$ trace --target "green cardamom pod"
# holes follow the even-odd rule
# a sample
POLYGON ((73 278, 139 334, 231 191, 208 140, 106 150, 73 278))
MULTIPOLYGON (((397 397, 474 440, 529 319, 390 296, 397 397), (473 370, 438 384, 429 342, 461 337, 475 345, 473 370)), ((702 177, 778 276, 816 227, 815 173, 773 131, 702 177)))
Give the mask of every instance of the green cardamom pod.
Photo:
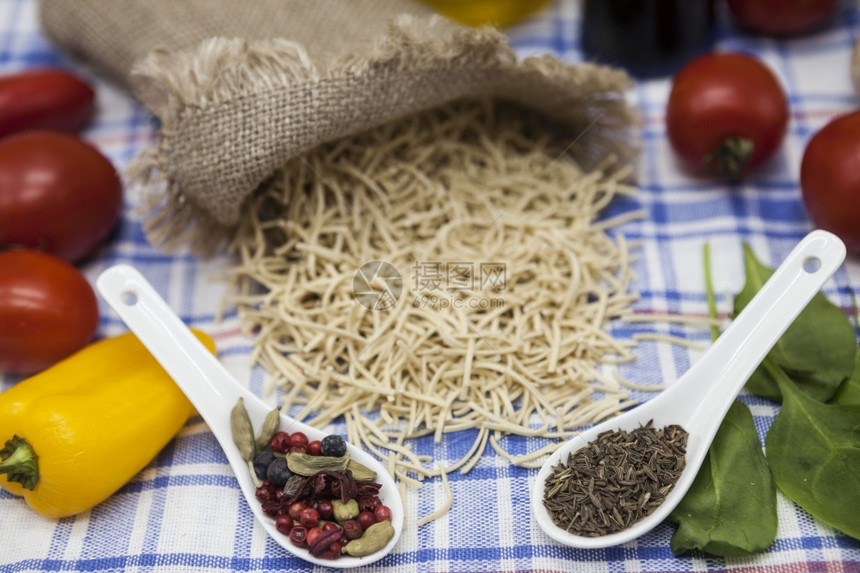
POLYGON ((349 461, 349 455, 345 454, 339 457, 325 456, 315 456, 304 453, 293 452, 286 455, 288 468, 295 474, 301 475, 306 477, 311 476, 321 471, 336 471, 346 469, 349 461))
POLYGON ((356 557, 363 557, 374 553, 384 548, 395 534, 395 530, 392 524, 388 521, 380 521, 369 526, 360 537, 347 543, 343 548, 343 552, 356 557))
POLYGON ((357 481, 376 481, 376 472, 370 468, 352 459, 349 459, 346 469, 348 469, 352 472, 353 478, 357 481))
POLYGON ((269 412, 264 420, 260 433, 257 438, 255 444, 257 453, 263 450, 269 445, 274 434, 278 429, 280 421, 280 406, 277 407, 269 412))
POLYGON ((243 399, 240 397, 231 411, 230 418, 230 422, 233 440, 245 461, 252 461, 256 452, 254 435, 252 425, 247 411, 244 405, 243 399))
POLYGON ((333 516, 337 522, 342 524, 346 521, 356 518, 360 512, 358 503, 355 499, 351 499, 344 503, 339 499, 331 499, 333 516))

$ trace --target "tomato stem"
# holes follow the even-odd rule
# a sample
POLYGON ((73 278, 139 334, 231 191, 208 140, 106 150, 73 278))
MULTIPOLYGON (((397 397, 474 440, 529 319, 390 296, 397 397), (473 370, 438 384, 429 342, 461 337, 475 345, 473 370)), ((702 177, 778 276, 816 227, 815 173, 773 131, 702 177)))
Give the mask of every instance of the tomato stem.
POLYGON ((20 483, 25 489, 34 490, 39 478, 36 455, 29 443, 15 434, 11 439, 6 441, 4 446, 0 451, 0 474, 7 474, 8 481, 20 483))
POLYGON ((703 161, 706 167, 712 170, 720 177, 731 180, 736 180, 740 178, 746 165, 754 150, 755 145, 751 140, 741 137, 729 137, 724 139, 716 150, 704 157, 703 161))

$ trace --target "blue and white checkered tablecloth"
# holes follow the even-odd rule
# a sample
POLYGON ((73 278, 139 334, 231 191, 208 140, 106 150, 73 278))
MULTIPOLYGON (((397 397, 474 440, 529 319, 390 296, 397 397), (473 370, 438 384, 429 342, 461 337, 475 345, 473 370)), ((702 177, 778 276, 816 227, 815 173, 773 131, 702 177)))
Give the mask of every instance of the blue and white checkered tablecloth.
MULTIPOLYGON (((702 267, 702 245, 709 241, 719 310, 725 314, 743 283, 742 243, 747 241, 763 261, 775 267, 811 227, 801 201, 798 176, 803 149, 810 136, 833 116, 859 107, 848 76, 851 51, 860 32, 860 12, 855 1, 842 2, 836 22, 824 31, 801 39, 778 41, 744 35, 722 20, 717 47, 753 51, 769 64, 788 90, 792 113, 788 135, 776 159, 743 183, 731 185, 689 178, 676 166, 665 134, 664 111, 670 84, 666 78, 639 82, 633 95, 644 115, 638 203, 649 215, 621 228, 629 239, 642 241, 635 288, 641 295, 636 311, 703 315, 707 312, 702 267)), ((311 566, 285 552, 253 521, 223 453, 201 419, 196 415, 150 465, 108 500, 85 514, 57 521, 41 518, 15 497, 0 489, 0 572, 53 571, 307 571, 311 566)), ((552 542, 531 519, 528 496, 537 471, 515 467, 489 449, 472 472, 450 475, 455 502, 447 516, 422 527, 408 521, 397 551, 366 570, 398 572, 475 571, 517 572, 614 571, 860 571, 860 543, 817 521, 782 496, 779 501, 778 539, 768 551, 749 558, 722 559, 699 554, 675 558, 668 545, 674 527, 666 523, 633 543, 601 550, 574 550, 552 542)), ((136 209, 141 197, 128 188, 123 218, 115 238, 81 268, 92 283, 102 270, 121 261, 138 267, 186 323, 211 332, 219 348, 218 357, 240 381, 262 396, 267 374, 249 362, 253 342, 242 335, 234 308, 215 320, 224 289, 223 270, 231 263, 225 254, 205 261, 188 254, 163 254, 146 241, 136 209)), ((34 0, 0 0, 0 74, 46 65, 61 65, 89 78, 97 86, 98 111, 84 137, 99 147, 120 169, 155 139, 157 125, 150 115, 125 92, 98 77, 57 50, 40 33, 34 0)), ((580 0, 557 0, 529 20, 507 29, 514 47, 522 56, 550 53, 568 62, 579 61, 580 0)), ((623 367, 621 374, 639 383, 672 382, 690 366, 700 351, 659 342, 642 342, 635 362, 623 367)), ((824 290, 831 300, 849 310, 860 287, 860 259, 853 257, 835 275, 824 290)), ((416 449, 453 463, 473 445, 472 432, 448 435, 442 444, 418 442, 416 449)), ((407 506, 428 514, 446 498, 438 479, 418 489, 408 488, 407 506)), ((676 323, 640 326, 708 344, 710 336, 705 328, 676 323)), ((776 414, 776 406, 764 400, 744 395, 762 434, 776 414)), ((99 336, 117 335, 126 328, 102 301, 99 336)), ((514 451, 526 451, 535 445, 526 438, 512 441, 514 451)), ((20 380, 0 373, 0 391, 20 380)), ((617 336, 630 337, 629 325, 615 327, 617 336)), ((330 429, 343 434, 344 428, 336 422, 330 429)))

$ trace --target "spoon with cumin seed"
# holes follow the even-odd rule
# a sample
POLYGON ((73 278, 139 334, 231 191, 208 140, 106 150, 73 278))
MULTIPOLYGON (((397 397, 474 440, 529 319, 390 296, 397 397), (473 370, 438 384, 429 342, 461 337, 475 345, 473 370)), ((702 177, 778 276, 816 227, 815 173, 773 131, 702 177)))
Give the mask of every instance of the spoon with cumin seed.
MULTIPOLYGON (((274 520, 263 513, 260 502, 255 499, 255 488, 250 469, 233 440, 229 415, 238 400, 242 399, 254 428, 258 430, 272 408, 238 382, 202 344, 171 309, 139 271, 129 265, 119 264, 106 269, 97 279, 96 286, 101 295, 170 375, 202 416, 225 452, 252 512, 267 533, 284 549, 295 556, 318 565, 334 568, 350 568, 373 563, 390 553, 397 543, 403 529, 404 508, 398 488, 384 466, 369 454, 351 444, 346 444, 350 458, 376 472, 375 482, 380 483, 379 498, 391 509, 394 534, 382 549, 363 557, 344 555, 332 560, 313 556, 306 547, 293 546, 288 537, 277 531, 274 520)), ((321 440, 326 434, 322 431, 280 413, 280 429, 304 432, 310 440, 321 440)), ((210 519, 218 520, 217 514, 213 514, 210 519)))
POLYGON ((663 521, 683 498, 694 480, 718 429, 730 406, 752 373, 801 311, 843 262, 847 251, 841 240, 829 232, 818 230, 811 232, 796 246, 752 300, 713 344, 685 374, 660 394, 635 408, 584 431, 559 447, 541 467, 531 493, 531 506, 536 521, 546 534, 558 542, 576 548, 599 548, 620 545, 647 533, 663 521), (654 486, 646 492, 646 482, 654 486))

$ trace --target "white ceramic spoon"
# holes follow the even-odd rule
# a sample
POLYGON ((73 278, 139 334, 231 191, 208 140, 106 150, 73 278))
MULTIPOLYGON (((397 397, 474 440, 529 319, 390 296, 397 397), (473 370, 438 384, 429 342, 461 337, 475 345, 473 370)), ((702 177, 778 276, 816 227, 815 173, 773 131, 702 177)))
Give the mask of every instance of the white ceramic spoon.
POLYGON ((755 297, 706 352, 682 377, 659 395, 631 410, 599 424, 576 436, 553 453, 539 471, 532 491, 531 506, 538 524, 553 539, 563 544, 578 548, 599 548, 618 545, 634 539, 651 530, 665 519, 682 499, 696 476, 718 428, 732 403, 754 370, 800 312, 841 264, 846 254, 845 246, 836 236, 823 231, 813 231, 796 246, 755 297), (571 534, 554 524, 543 503, 545 481, 561 460, 566 464, 569 454, 582 448, 603 432, 619 429, 629 431, 646 424, 650 419, 658 429, 671 424, 680 424, 689 433, 686 454, 686 465, 677 483, 661 505, 649 515, 625 530, 598 537, 587 537, 571 534))
MULTIPOLYGON (((293 546, 287 537, 276 530, 273 519, 263 513, 260 502, 255 498, 255 489, 248 464, 243 459, 233 441, 230 425, 230 413, 239 398, 243 399, 256 433, 271 408, 239 383, 197 339, 141 274, 130 265, 117 265, 105 270, 98 278, 96 284, 101 295, 148 349, 184 392, 206 422, 224 450, 252 512, 274 540, 292 554, 312 563, 337 568, 347 568, 370 564, 387 555, 397 543, 403 528, 404 510, 398 487, 384 468, 375 458, 349 443, 348 452, 353 459, 376 471, 378 483, 382 484, 379 496, 391 510, 395 534, 385 548, 371 555, 359 558, 346 555, 334 560, 314 558, 307 549, 293 546)), ((280 428, 289 431, 302 431, 312 440, 324 438, 325 433, 282 414, 280 428)))

